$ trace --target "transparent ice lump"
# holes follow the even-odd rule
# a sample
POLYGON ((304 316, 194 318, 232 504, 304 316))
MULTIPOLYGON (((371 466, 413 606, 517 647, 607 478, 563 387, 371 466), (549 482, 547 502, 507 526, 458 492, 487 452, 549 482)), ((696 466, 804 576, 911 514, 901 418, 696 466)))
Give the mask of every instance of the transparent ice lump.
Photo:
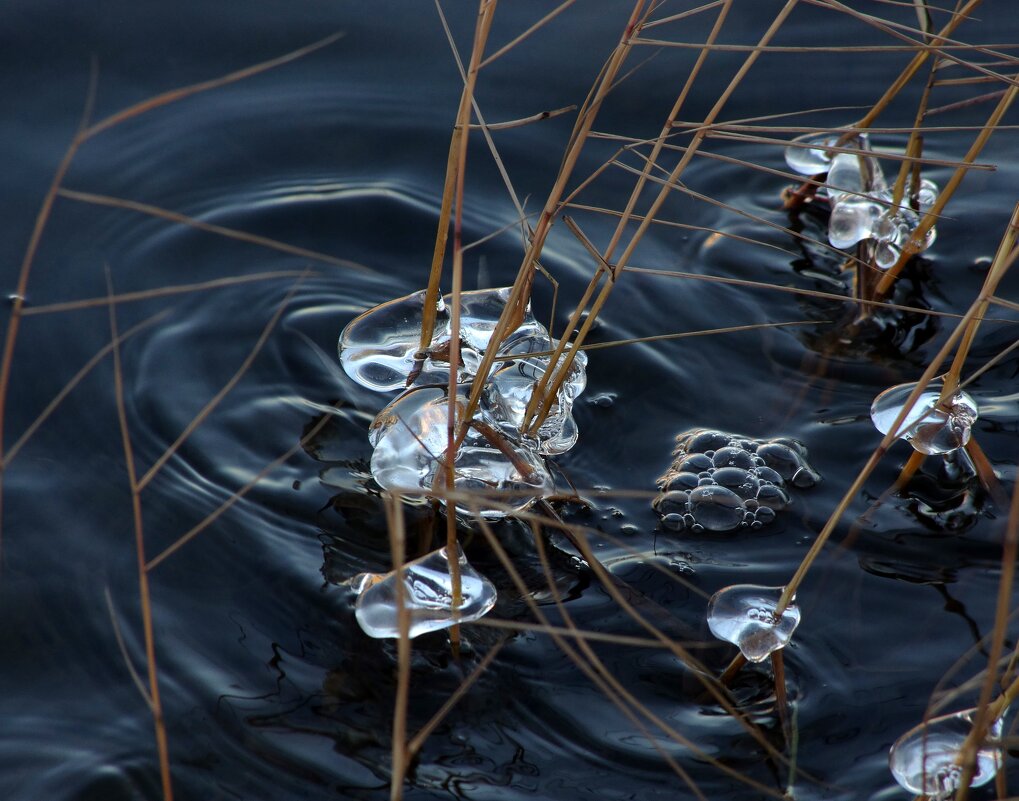
MULTIPOLYGON (((339 337, 340 362, 348 376, 361 385, 377 391, 405 391, 379 413, 370 431, 373 477, 384 489, 429 490, 445 479, 443 467, 448 440, 450 346, 453 335, 449 295, 437 303, 432 343, 424 352, 419 349, 426 294, 422 291, 379 305, 352 320, 339 337)), ((507 503, 517 509, 552 491, 553 483, 543 457, 567 452, 577 441, 578 431, 572 415, 573 403, 586 387, 586 354, 577 353, 543 423, 533 436, 521 434, 525 413, 537 384, 551 367, 550 354, 558 344, 535 319, 528 305, 519 326, 502 340, 467 435, 453 457, 454 489, 508 492, 507 503)), ((474 380, 511 291, 507 287, 462 293, 458 337, 461 359, 456 378, 458 386, 474 380)), ((457 418, 463 420, 465 386, 458 388, 457 418)), ((479 513, 487 517, 503 517, 508 509, 482 508, 479 513)), ((555 369, 565 366, 565 352, 555 369)))
POLYGON ((707 621, 712 634, 718 638, 736 645, 747 660, 756 663, 761 662, 773 653, 787 645, 800 621, 800 610, 793 604, 789 604, 780 615, 775 614, 784 588, 744 584, 728 586, 715 593, 708 602, 707 621))
MULTIPOLYGON (((928 455, 948 453, 966 445, 971 437, 972 427, 978 417, 978 406, 969 394, 960 390, 956 392, 947 405, 947 410, 938 405, 943 387, 941 379, 930 382, 911 407, 898 428, 898 437, 909 442, 915 450, 928 455)), ((883 434, 889 433, 918 383, 914 382, 897 385, 886 390, 876 397, 871 408, 871 417, 877 429, 883 434)))
POLYGON ((453 607, 453 584, 447 550, 442 548, 404 565, 401 571, 384 574, 360 574, 348 582, 358 595, 355 606, 355 618, 364 632, 373 638, 395 638, 399 636, 399 608, 397 596, 401 579, 404 591, 404 606, 409 616, 409 634, 410 638, 480 619, 493 607, 497 594, 494 584, 471 567, 458 544, 457 551, 461 592, 460 605, 453 607))
MULTIPOLYGON (((898 784, 915 795, 925 795, 937 799, 949 799, 961 785, 962 769, 958 762, 959 751, 972 730, 977 709, 971 709, 932 719, 915 727, 904 734, 892 745, 889 755, 889 767, 898 784)), ((979 787, 991 781, 1001 767, 1003 759, 1001 745, 1003 720, 999 718, 989 727, 987 738, 978 748, 970 787, 979 787)))
MULTIPOLYGON (((868 239, 873 243, 875 263, 880 269, 887 269, 895 264, 924 216, 937 201, 938 186, 927 178, 921 179, 914 194, 897 207, 892 204, 892 197, 878 160, 874 157, 866 134, 857 134, 842 146, 859 152, 837 152, 833 150, 840 136, 834 132, 797 137, 785 151, 787 165, 799 174, 811 176, 827 173, 826 185, 820 188, 819 195, 827 195, 830 202, 829 241, 835 248, 846 249, 868 239)), ((919 244, 918 253, 929 248, 936 238, 935 228, 931 227, 919 244)))
POLYGON ((801 443, 788 438, 757 440, 715 430, 695 429, 678 436, 672 464, 658 482, 661 491, 652 504, 661 517, 661 524, 666 530, 699 533, 705 530, 721 532, 744 528, 758 529, 775 519, 776 513, 786 508, 791 501, 786 487, 810 488, 821 479, 806 460, 807 451, 801 443))

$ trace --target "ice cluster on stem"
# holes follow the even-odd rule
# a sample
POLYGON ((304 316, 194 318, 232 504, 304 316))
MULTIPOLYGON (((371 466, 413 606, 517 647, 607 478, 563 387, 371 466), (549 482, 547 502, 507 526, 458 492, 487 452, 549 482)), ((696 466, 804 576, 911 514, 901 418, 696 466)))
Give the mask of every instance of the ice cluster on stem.
MULTIPOLYGON (((938 186, 927 178, 921 179, 907 198, 897 205, 893 204, 893 196, 865 133, 856 134, 839 147, 839 134, 823 133, 797 137, 786 150, 785 158, 789 167, 800 174, 812 177, 826 175, 825 183, 817 193, 828 198, 831 208, 828 233, 829 241, 834 247, 845 249, 867 240, 872 244, 874 262, 880 269, 888 269, 897 262, 908 242, 913 238, 923 216, 931 209, 938 197, 938 186)), ((924 251, 932 245, 937 234, 932 226, 914 245, 916 252, 924 251)))
MULTIPOLYGON (((968 393, 958 389, 944 404, 939 403, 944 386, 943 381, 939 379, 929 382, 910 407, 896 431, 897 437, 907 441, 919 452, 927 455, 948 453, 966 445, 971 437, 972 427, 978 416, 978 405, 968 393)), ((886 390, 876 397, 871 408, 871 416, 875 426, 883 434, 889 433, 918 383, 914 382, 897 385, 886 390)))
POLYGON ((707 613, 708 626, 714 636, 737 645, 744 657, 751 662, 759 663, 776 651, 787 645, 800 621, 800 611, 792 602, 779 614, 778 607, 784 588, 744 584, 728 586, 715 593, 709 601, 707 613))
MULTIPOLYGON (((586 386, 586 355, 578 351, 543 423, 532 433, 523 433, 527 407, 539 382, 551 368, 551 353, 558 344, 526 307, 521 324, 498 343, 492 343, 492 335, 511 293, 510 287, 461 293, 458 331, 452 331, 451 296, 438 300, 429 348, 419 349, 427 295, 423 290, 382 304, 353 319, 339 336, 340 363, 348 376, 361 385, 380 392, 401 392, 377 416, 370 429, 372 476, 381 487, 394 490, 435 491, 438 497, 447 480, 445 465, 452 459, 454 491, 483 490, 487 496, 497 490, 505 504, 457 509, 495 519, 552 492, 554 483, 544 457, 564 453, 576 443, 578 432, 572 414, 573 402, 586 386), (454 404, 457 426, 465 422, 470 382, 484 380, 480 401, 455 454, 449 455, 449 387, 451 347, 455 335, 460 356, 456 369, 457 397, 454 404), (477 376, 483 358, 490 347, 498 348, 490 374, 477 376)), ((565 369, 565 352, 556 368, 565 369)))
MULTIPOLYGON (((889 755, 890 770, 898 784, 914 795, 924 795, 938 800, 952 797, 961 784, 963 771, 960 761, 960 750, 972 731, 977 709, 969 709, 960 712, 931 719, 906 732, 892 745, 889 755)), ((1003 759, 1001 741, 1003 721, 1000 717, 991 723, 984 742, 978 744, 973 771, 968 787, 979 787, 991 781, 1002 766, 1003 759)))

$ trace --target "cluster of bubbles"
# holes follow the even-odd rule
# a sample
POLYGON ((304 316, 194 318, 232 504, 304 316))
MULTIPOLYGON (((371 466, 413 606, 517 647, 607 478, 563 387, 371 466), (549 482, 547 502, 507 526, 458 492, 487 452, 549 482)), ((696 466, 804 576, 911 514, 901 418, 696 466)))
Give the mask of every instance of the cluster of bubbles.
POLYGON ((728 586, 717 592, 710 598, 707 613, 707 622, 713 636, 736 645, 749 662, 759 663, 771 654, 787 645, 800 621, 800 611, 793 603, 788 604, 781 613, 777 615, 778 605, 784 588, 744 584, 728 586))
MULTIPOLYGON (((970 709, 932 719, 909 730, 892 745, 889 756, 890 769, 897 783, 911 793, 941 800, 953 797, 961 782, 963 770, 959 762, 959 752, 972 731, 977 709, 970 709)), ((999 718, 991 723, 987 735, 978 746, 973 773, 969 786, 977 787, 990 783, 1003 764, 1002 741, 1003 720, 999 718)))
POLYGON ((394 638, 400 636, 399 602, 400 584, 402 580, 403 603, 408 619, 409 636, 413 638, 423 634, 444 629, 456 624, 474 621, 486 614, 494 605, 497 595, 496 587, 470 565, 458 545, 457 549, 460 583, 460 602, 454 605, 454 589, 447 550, 443 547, 405 565, 400 572, 394 571, 384 574, 361 573, 348 582, 358 595, 355 607, 355 618, 364 632, 375 638, 394 638))
MULTIPOLYGON (((939 404, 944 385, 943 380, 937 379, 929 382, 906 413, 896 432, 898 437, 907 441, 919 452, 929 455, 949 453, 965 446, 971 438, 972 427, 978 416, 978 406, 970 394, 958 389, 945 404, 939 404)), ((876 397, 871 408, 871 418, 877 429, 883 434, 889 433, 906 406, 910 396, 917 387, 917 382, 897 385, 886 390, 876 397)))
POLYGON ((758 528, 774 520, 777 512, 787 507, 790 501, 785 484, 800 488, 810 488, 821 478, 806 461, 807 450, 801 443, 789 438, 758 440, 713 430, 697 429, 678 435, 673 462, 658 482, 660 493, 652 503, 661 518, 661 526, 672 531, 728 531, 743 527, 758 528))
MULTIPOLYGON (((856 134, 840 146, 838 133, 822 133, 797 137, 784 153, 789 168, 800 174, 813 177, 826 174, 825 185, 819 189, 818 195, 828 196, 831 208, 828 233, 830 244, 843 250, 865 240, 872 241, 875 264, 882 269, 888 269, 897 262, 903 249, 919 226, 922 218, 937 201, 938 186, 928 179, 921 179, 906 202, 900 205, 892 204, 893 196, 865 133, 856 134), (840 147, 853 152, 840 152, 840 147)), ((933 245, 936 235, 935 228, 931 227, 917 245, 917 253, 933 245)))
MULTIPOLYGON (((461 293, 459 331, 452 332, 451 298, 438 299, 430 348, 422 352, 419 346, 427 293, 422 291, 379 305, 351 321, 339 337, 340 362, 348 377, 375 391, 401 393, 377 415, 368 433, 373 450, 371 469, 375 481, 385 489, 426 492, 442 484, 449 445, 449 410, 450 345, 455 335, 461 356, 457 367, 455 411, 458 424, 465 418, 469 388, 490 345, 493 332, 510 295, 510 287, 461 293)), ((499 343, 493 370, 485 377, 482 396, 464 437, 452 459, 455 491, 497 492, 508 501, 498 508, 461 508, 457 511, 496 518, 552 492, 554 483, 544 457, 564 453, 576 443, 578 432, 572 413, 573 402, 586 386, 586 355, 578 352, 544 422, 532 436, 521 433, 526 410, 538 382, 550 368, 550 353, 558 344, 534 318, 528 305, 520 325, 499 343)))

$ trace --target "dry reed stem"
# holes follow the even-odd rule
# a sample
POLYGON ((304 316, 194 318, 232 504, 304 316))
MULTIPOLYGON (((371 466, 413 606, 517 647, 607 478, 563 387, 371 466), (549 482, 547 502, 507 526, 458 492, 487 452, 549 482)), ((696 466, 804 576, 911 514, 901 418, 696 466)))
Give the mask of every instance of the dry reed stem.
MULTIPOLYGON (((616 76, 631 48, 630 38, 642 15, 645 0, 636 0, 621 37, 590 96, 582 106, 556 180, 543 209, 520 267, 505 308, 492 334, 492 341, 501 342, 509 332, 517 327, 529 300, 534 272, 534 268, 559 207, 559 201, 576 164, 583 146, 604 100, 614 84, 616 76)), ((475 381, 472 385, 465 414, 468 421, 474 414, 483 388, 483 381, 475 381)), ((478 368, 478 376, 488 376, 498 348, 488 348, 478 368)), ((457 438, 458 446, 468 430, 462 422, 457 438)))
MULTIPOLYGON (((556 627, 551 626, 543 610, 535 602, 508 555, 484 518, 478 520, 481 531, 535 618, 547 628, 553 641, 624 716, 647 737, 649 742, 678 775, 684 776, 685 772, 661 747, 634 711, 638 710, 668 737, 735 779, 769 796, 780 796, 774 790, 759 784, 705 753, 666 722, 657 716, 625 689, 590 649, 578 651, 562 636, 555 632, 556 627)), ((550 580, 546 571, 546 583, 557 604, 558 609, 571 628, 575 628, 559 598, 554 582, 550 580)), ((764 748, 774 751, 762 737, 761 743, 764 748)), ((542 547, 537 532, 535 538, 536 547, 542 547)), ((541 561, 547 572, 548 559, 544 557, 541 561)), ((734 718, 747 725, 740 716, 733 713, 734 718)), ((699 792, 695 785, 688 785, 695 794, 699 792)), ((578 644, 584 641, 578 638, 578 644)))
MULTIPOLYGON (((114 343, 110 342, 94 354, 64 386, 29 425, 18 439, 7 451, 0 465, 5 471, 21 449, 42 425, 56 410, 64 400, 99 363, 113 351, 114 343)), ((158 322, 167 316, 170 310, 164 310, 123 332, 116 343, 118 347, 133 335, 158 322)))
POLYGON ((997 684, 997 666, 1002 655, 1007 635, 1007 627, 1010 616, 1009 608, 1014 581, 1016 560, 1019 552, 1019 491, 1013 490, 1002 551, 1001 576, 999 582, 994 625, 985 678, 980 693, 973 722, 973 731, 959 751, 962 770, 955 801, 965 801, 974 772, 978 748, 995 719, 989 716, 989 705, 997 684))
POLYGON ((963 160, 963 164, 957 169, 939 194, 937 199, 903 247, 898 261, 887 271, 876 289, 876 296, 880 298, 886 295, 908 261, 920 251, 928 233, 967 173, 967 164, 977 158, 1000 120, 1019 94, 1019 87, 1013 86, 1003 96, 988 119, 986 126, 977 136, 963 160))
MULTIPOLYGON (((122 440, 125 466, 128 476, 132 504, 136 557, 149 689, 147 699, 153 716, 160 774, 163 801, 172 801, 173 795, 165 720, 161 702, 155 648, 152 611, 145 554, 142 508, 124 400, 124 387, 115 307, 112 303, 108 306, 114 368, 114 387, 118 419, 122 440)), ((108 268, 106 275, 109 294, 114 295, 108 268)))
POLYGON ((139 492, 145 489, 166 463, 193 433, 209 416, 218 405, 237 384, 249 369, 265 344, 305 276, 301 275, 294 284, 264 327, 259 337, 242 363, 228 381, 223 386, 203 407, 188 424, 173 443, 167 447, 143 476, 138 483, 139 492))
POLYGON ((395 583, 395 603, 397 611, 398 636, 397 641, 397 681, 393 717, 392 748, 392 775, 390 789, 390 801, 401 801, 403 794, 403 786, 409 765, 410 757, 407 744, 407 712, 409 699, 411 650, 410 629, 410 611, 407 605, 405 582, 403 578, 405 542, 405 530, 400 497, 387 492, 384 499, 393 571, 397 579, 395 583))
POLYGON ((147 563, 146 569, 151 570, 175 553, 205 530, 238 502, 263 479, 275 469, 303 450, 318 434, 331 419, 324 414, 304 435, 295 445, 268 464, 248 482, 220 504, 217 508, 147 563))
MULTIPOLYGON (((540 397, 540 403, 526 412, 523 428, 533 433, 544 421, 551 409, 560 388, 567 378, 578 347, 582 345, 599 312, 611 293, 615 278, 613 274, 612 279, 605 284, 589 315, 571 343, 571 349, 562 362, 552 359, 554 369, 547 371, 531 399, 540 397)), ((705 137, 705 133, 697 133, 693 138, 687 150, 670 173, 666 183, 661 189, 616 262, 619 266, 627 264, 650 225, 650 220, 655 218, 680 177, 705 137)), ((742 82, 760 55, 760 49, 755 49, 744 61, 705 117, 703 125, 711 125, 717 118, 733 93, 742 82)), ((759 40, 758 47, 764 47, 777 32, 799 0, 788 0, 759 40)), ((611 252, 606 250, 606 261, 611 262, 611 252)))
POLYGON ((365 273, 376 272, 365 265, 316 251, 296 246, 270 238, 203 221, 199 219, 153 205, 122 198, 82 191, 60 188, 56 194, 61 197, 86 203, 128 210, 180 224, 228 238, 302 257, 365 273))

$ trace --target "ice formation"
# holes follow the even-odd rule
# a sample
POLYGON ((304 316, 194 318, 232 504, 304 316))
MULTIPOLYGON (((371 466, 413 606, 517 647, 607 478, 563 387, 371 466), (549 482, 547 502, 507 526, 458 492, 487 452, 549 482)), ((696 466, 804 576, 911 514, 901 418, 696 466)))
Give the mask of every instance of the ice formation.
POLYGON ((398 582, 402 579, 404 591, 404 606, 409 616, 409 634, 410 638, 479 619, 491 609, 496 599, 496 589, 488 579, 478 573, 467 561, 461 549, 457 545, 457 557, 460 574, 460 604, 453 609, 453 585, 447 551, 443 547, 405 565, 399 575, 394 571, 384 575, 360 574, 349 582, 358 594, 355 609, 356 620, 365 633, 374 638, 394 638, 399 636, 399 606, 397 602, 398 582))
MULTIPOLYGON (((896 207, 892 202, 893 194, 888 187, 879 163, 871 150, 868 135, 861 133, 852 137, 842 146, 855 152, 838 152, 834 150, 839 138, 836 133, 808 134, 797 138, 785 151, 787 165, 799 174, 811 176, 827 174, 826 185, 820 188, 818 194, 828 197, 831 207, 829 223, 829 241, 835 247, 844 249, 866 240, 872 241, 876 266, 886 270, 895 263, 918 227, 922 218, 937 200, 938 186, 928 179, 921 179, 912 196, 896 207)), ((918 251, 926 250, 934 243, 936 231, 932 226, 919 244, 918 251)))
MULTIPOLYGON (((889 766, 896 781, 910 793, 944 799, 951 797, 960 785, 962 769, 958 762, 958 753, 972 730, 976 709, 969 709, 961 712, 932 719, 908 731, 892 745, 889 755, 889 766)), ((979 787, 992 780, 1000 768, 1003 760, 1000 740, 1004 721, 997 719, 990 727, 987 740, 978 747, 973 775, 969 787, 979 787)))
MULTIPOLYGON (((444 480, 448 443, 448 393, 450 343, 453 336, 449 295, 438 302, 431 346, 422 353, 419 348, 426 293, 422 291, 377 306, 351 321, 339 337, 339 357, 346 374, 361 385, 377 391, 405 390, 375 417, 369 436, 375 449, 371 462, 373 478, 386 489, 430 490, 444 480)), ((483 393, 467 434, 453 458, 454 488, 505 491, 508 505, 519 508, 552 491, 554 485, 543 457, 568 451, 577 440, 577 427, 572 415, 573 402, 586 386, 586 355, 578 352, 545 420, 533 436, 521 434, 525 411, 537 384, 549 369, 555 342, 527 307, 522 323, 500 343, 492 372, 486 376, 483 393)), ((462 293, 458 337, 461 362, 457 369, 458 419, 465 410, 467 385, 475 379, 497 323, 509 297, 510 287, 462 293)), ((486 508, 479 513, 487 517, 504 516, 506 510, 486 508)))
POLYGON ((746 659, 755 663, 763 661, 772 653, 786 646, 800 621, 800 610, 793 604, 788 605, 779 616, 775 614, 784 588, 742 584, 727 587, 715 593, 708 602, 707 621, 712 633, 718 638, 737 645, 746 659))
MULTIPOLYGON (((944 409, 938 403, 943 387, 941 379, 930 382, 911 407, 898 428, 898 437, 907 440, 918 452, 930 455, 948 453, 966 445, 971 437, 972 427, 978 416, 977 404, 970 395, 960 390, 955 393, 944 409)), ((887 389, 876 397, 871 408, 871 417, 878 430, 883 434, 889 433, 917 384, 913 382, 899 385, 887 389)))
POLYGON ((791 503, 785 484, 807 489, 817 483, 819 476, 806 461, 806 448, 792 439, 755 440, 737 435, 712 430, 696 429, 678 436, 672 464, 657 483, 661 491, 652 504, 661 517, 662 527, 674 531, 728 531, 742 527, 759 528, 775 519, 776 513, 791 503))

